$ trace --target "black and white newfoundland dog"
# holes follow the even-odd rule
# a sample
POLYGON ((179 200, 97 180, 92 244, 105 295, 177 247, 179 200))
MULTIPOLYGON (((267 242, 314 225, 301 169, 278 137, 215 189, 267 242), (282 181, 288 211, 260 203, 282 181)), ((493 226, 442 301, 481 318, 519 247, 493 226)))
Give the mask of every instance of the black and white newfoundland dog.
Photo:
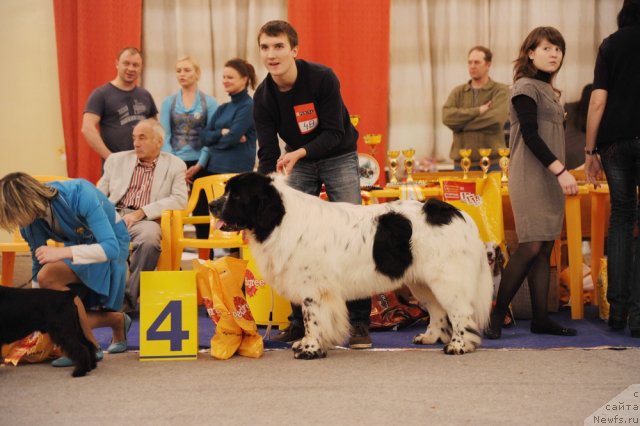
POLYGON ((288 187, 285 177, 246 173, 231 178, 227 183, 224 195, 210 203, 210 210, 227 230, 246 230, 250 248, 266 281, 283 296, 302 306, 306 337, 293 344, 294 358, 309 359, 325 357, 329 346, 342 344, 348 335, 350 326, 345 301, 366 297, 395 289, 405 284, 430 313, 430 323, 425 333, 415 336, 413 342, 419 344, 445 343, 444 351, 448 354, 461 354, 474 351, 481 343, 480 332, 487 324, 491 305, 492 281, 483 243, 471 218, 449 204, 436 200, 426 202, 408 201, 362 206, 345 203, 328 202, 288 187))

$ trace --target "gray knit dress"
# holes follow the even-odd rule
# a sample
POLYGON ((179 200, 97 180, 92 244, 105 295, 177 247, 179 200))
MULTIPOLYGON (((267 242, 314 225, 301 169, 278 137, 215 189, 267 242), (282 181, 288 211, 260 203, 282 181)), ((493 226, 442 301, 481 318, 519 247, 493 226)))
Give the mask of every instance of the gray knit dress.
MULTIPOLYGON (((556 176, 539 161, 525 144, 520 129, 520 124, 512 102, 508 102, 511 126, 509 145, 511 149, 508 185, 517 235, 520 243, 535 241, 550 241, 558 238, 562 230, 564 215, 565 198, 556 176)), ((510 99, 523 94, 533 99, 537 103, 538 127, 539 135, 559 161, 565 162, 564 109, 550 84, 539 80, 525 77, 517 80, 511 90, 510 99)))

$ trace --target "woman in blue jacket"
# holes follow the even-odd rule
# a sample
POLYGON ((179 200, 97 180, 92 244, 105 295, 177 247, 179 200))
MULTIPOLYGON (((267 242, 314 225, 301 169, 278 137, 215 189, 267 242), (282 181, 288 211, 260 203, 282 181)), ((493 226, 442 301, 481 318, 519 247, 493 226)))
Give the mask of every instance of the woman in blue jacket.
MULTIPOLYGON (((18 172, 9 174, 0 180, 0 229, 10 231, 19 226, 21 234, 29 245, 32 255, 32 279, 35 286, 63 291, 69 290, 71 286, 78 295, 75 299, 82 328, 85 335, 97 348, 97 360, 102 359, 102 352, 92 332, 92 328, 109 327, 113 329, 113 339, 109 349, 110 353, 124 352, 126 348, 126 333, 132 320, 121 312, 125 286, 126 262, 129 251, 129 234, 125 225, 116 213, 113 204, 90 182, 78 179, 43 184, 27 174, 18 172), (63 247, 47 246, 48 239, 64 243, 63 247)), ((71 362, 66 356, 53 361, 53 366, 72 366, 71 362)))
POLYGON ((209 160, 206 168, 211 174, 236 173, 252 171, 255 165, 256 153, 256 132, 253 120, 253 101, 248 92, 249 85, 254 90, 256 82, 256 75, 253 65, 242 59, 237 58, 229 60, 225 65, 223 72, 223 83, 225 90, 231 97, 231 101, 223 104, 217 109, 205 131, 202 132, 202 141, 209 151, 209 160))

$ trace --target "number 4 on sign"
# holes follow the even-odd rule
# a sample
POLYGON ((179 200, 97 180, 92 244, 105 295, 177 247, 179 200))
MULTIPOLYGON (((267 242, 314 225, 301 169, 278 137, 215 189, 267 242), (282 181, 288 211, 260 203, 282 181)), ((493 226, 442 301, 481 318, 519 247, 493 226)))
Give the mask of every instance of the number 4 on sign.
POLYGON ((198 341, 197 301, 195 271, 157 271, 157 272, 141 272, 140 321, 140 360, 184 360, 197 358, 198 341))
POLYGON ((178 300, 174 300, 169 302, 165 308, 151 325, 147 331, 147 340, 168 340, 170 343, 170 351, 182 351, 182 342, 189 339, 189 330, 182 330, 182 301, 178 300), (160 331, 159 329, 161 325, 167 317, 170 317, 170 327, 169 331, 160 331))

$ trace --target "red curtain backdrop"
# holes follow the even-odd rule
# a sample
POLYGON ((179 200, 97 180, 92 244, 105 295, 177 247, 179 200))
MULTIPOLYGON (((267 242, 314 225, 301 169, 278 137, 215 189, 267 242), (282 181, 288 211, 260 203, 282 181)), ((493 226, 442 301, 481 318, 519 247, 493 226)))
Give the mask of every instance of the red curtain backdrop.
POLYGON ((96 183, 101 174, 101 159, 89 146, 80 132, 84 107, 89 95, 96 87, 114 79, 116 75, 115 63, 118 52, 124 47, 131 46, 140 48, 141 44, 142 18, 142 0, 54 0, 54 7, 61 106, 67 163, 67 172, 70 177, 81 177, 96 183))
MULTIPOLYGON (((288 19, 298 32, 299 38, 299 58, 321 63, 332 68, 340 80, 342 94, 350 114, 361 116, 357 128, 360 134, 358 145, 359 152, 370 153, 370 148, 364 144, 363 135, 369 133, 382 133, 382 143, 376 147, 375 156, 383 171, 385 167, 388 126, 390 0, 295 0, 288 3, 288 19)), ((384 183, 384 172, 382 174, 380 182, 384 183)))

